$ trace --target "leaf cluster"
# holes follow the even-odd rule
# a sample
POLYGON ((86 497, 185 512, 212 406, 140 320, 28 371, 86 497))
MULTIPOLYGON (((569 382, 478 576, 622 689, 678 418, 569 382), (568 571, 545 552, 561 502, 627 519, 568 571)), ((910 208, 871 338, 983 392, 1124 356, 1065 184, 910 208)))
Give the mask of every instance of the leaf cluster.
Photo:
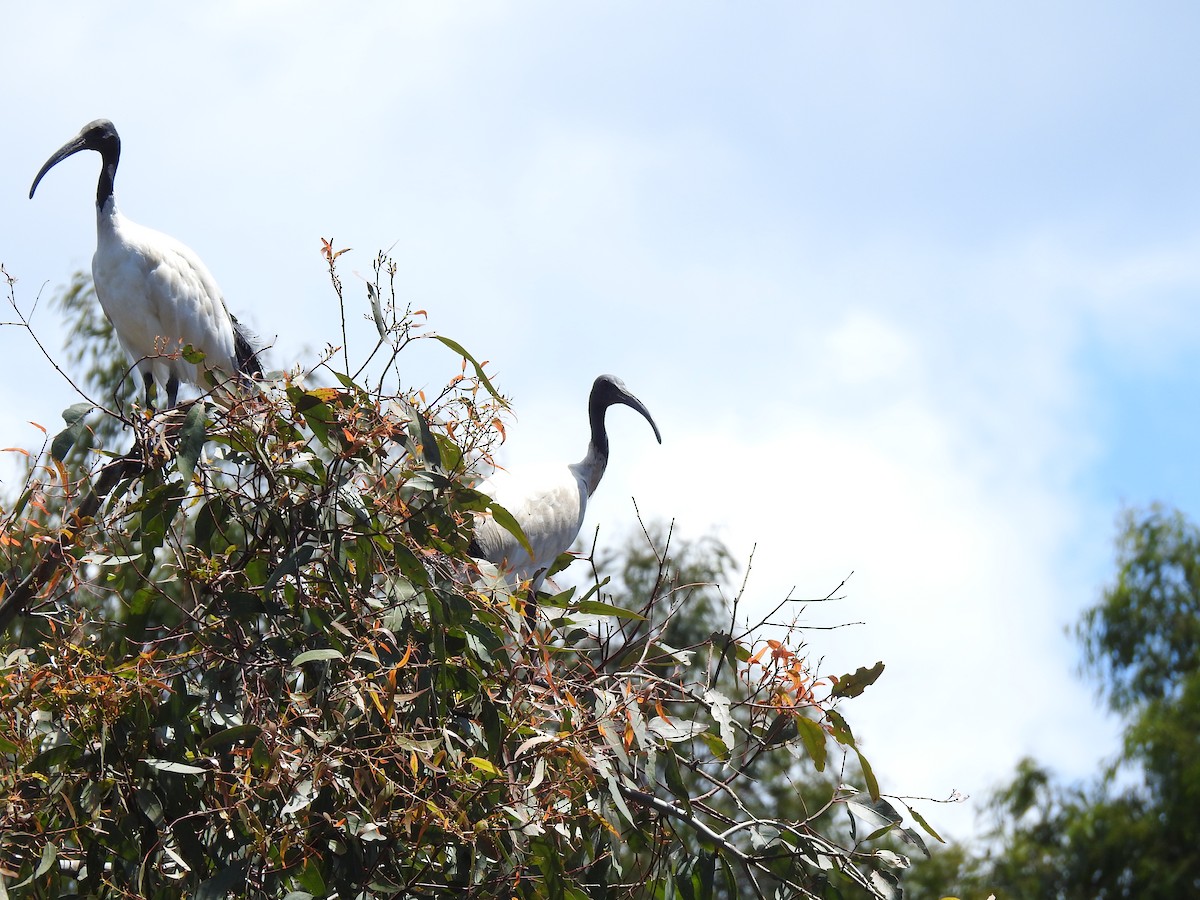
MULTIPOLYGON (((2 512, 3 604, 16 619, 0 659, 0 891, 14 897, 415 897, 701 897, 776 892, 786 896, 894 896, 903 858, 872 843, 903 826, 863 761, 864 791, 839 786, 816 811, 771 811, 754 802, 755 766, 771 758, 824 770, 829 742, 859 753, 837 701, 865 688, 880 670, 818 680, 801 653, 717 622, 699 640, 671 630, 679 585, 659 577, 636 603, 599 580, 590 589, 537 598, 468 554, 475 516, 499 508, 473 488, 475 468, 500 437, 505 406, 479 362, 449 338, 421 333, 416 312, 395 303, 394 265, 381 255, 367 296, 380 341, 355 368, 345 347, 327 349, 321 367, 279 375, 252 393, 209 392, 184 411, 99 410, 97 414, 132 433, 133 449, 72 457, 78 442, 33 469, 20 497, 2 512), (395 362, 410 341, 429 336, 461 358, 463 370, 432 396, 402 388, 395 362), (836 805, 872 823, 848 841, 823 827, 821 816, 836 805)), ((345 310, 331 242, 327 252, 333 284, 345 310)))

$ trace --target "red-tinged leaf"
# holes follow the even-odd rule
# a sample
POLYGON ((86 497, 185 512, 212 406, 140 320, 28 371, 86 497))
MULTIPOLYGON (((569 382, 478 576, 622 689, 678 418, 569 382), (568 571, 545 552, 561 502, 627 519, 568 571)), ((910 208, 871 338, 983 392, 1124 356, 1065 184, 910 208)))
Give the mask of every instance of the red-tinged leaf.
POLYGON ((64 486, 68 483, 69 477, 64 465, 58 458, 52 458, 51 462, 53 463, 58 474, 59 479, 64 486))
POLYGON ((31 454, 26 450, 22 448, 12 447, 7 448, 3 448, 4 452, 16 452, 22 454, 27 457, 31 457, 31 454))
POLYGON ((39 430, 44 434, 48 433, 46 428, 39 424, 30 420, 28 423, 32 425, 39 430))
POLYGON ((395 664, 395 668, 398 669, 403 668, 408 662, 413 652, 414 647, 411 641, 410 641, 402 658, 395 664))

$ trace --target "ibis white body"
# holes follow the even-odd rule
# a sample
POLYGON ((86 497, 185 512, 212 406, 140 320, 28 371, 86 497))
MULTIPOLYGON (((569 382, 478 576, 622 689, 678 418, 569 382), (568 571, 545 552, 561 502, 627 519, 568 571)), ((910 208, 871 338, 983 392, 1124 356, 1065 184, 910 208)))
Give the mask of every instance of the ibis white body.
POLYGON ((120 215, 112 198, 97 213, 98 246, 91 265, 96 295, 123 348, 135 362, 144 379, 151 378, 164 386, 174 382, 201 384, 199 367, 183 358, 181 351, 188 343, 206 355, 202 366, 230 375, 239 371, 235 346, 235 327, 215 280, 195 253, 174 238, 137 224, 120 215))
POLYGON ((44 174, 57 163, 80 150, 91 149, 101 153, 102 168, 97 190, 97 247, 92 263, 94 291, 119 341, 138 369, 149 397, 154 381, 166 387, 169 405, 175 405, 179 383, 202 385, 200 367, 184 359, 181 352, 188 344, 205 355, 202 367, 224 376, 262 374, 252 347, 226 306, 215 279, 195 253, 176 239, 128 220, 117 209, 113 188, 120 150, 119 138, 111 122, 99 120, 91 123, 50 158, 38 174, 30 191, 31 198, 44 174))
POLYGON ((475 539, 479 556, 493 562, 503 571, 512 575, 517 582, 532 580, 535 590, 541 586, 546 572, 561 553, 569 549, 582 527, 590 494, 580 464, 548 467, 517 474, 499 471, 477 488, 507 510, 521 526, 533 551, 532 557, 519 543, 516 537, 489 517, 476 520, 475 539))
POLYGON ((532 556, 521 546, 517 538, 490 516, 476 517, 474 549, 477 556, 492 562, 519 582, 530 581, 535 592, 545 579, 546 571, 560 555, 571 547, 582 528, 589 499, 596 489, 606 469, 609 453, 605 416, 608 406, 622 403, 638 411, 648 420, 660 444, 661 438, 658 428, 646 407, 614 376, 602 375, 594 382, 589 401, 591 436, 586 455, 578 464, 548 466, 530 471, 499 471, 476 487, 509 512, 520 526, 533 551, 532 556))

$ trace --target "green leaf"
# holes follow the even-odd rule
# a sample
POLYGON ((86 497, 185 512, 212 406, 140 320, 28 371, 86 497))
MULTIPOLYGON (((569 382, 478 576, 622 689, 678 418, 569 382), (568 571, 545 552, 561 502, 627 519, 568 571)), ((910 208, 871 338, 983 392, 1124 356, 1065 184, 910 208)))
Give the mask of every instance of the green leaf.
POLYGON ((247 723, 222 730, 212 735, 200 743, 201 750, 213 750, 225 747, 243 741, 249 741, 258 736, 262 730, 259 726, 247 723))
POLYGON ((732 749, 736 741, 736 736, 731 709, 731 701, 725 694, 712 687, 704 691, 703 702, 708 704, 711 716, 718 726, 721 739, 725 746, 732 749))
POLYGON ((491 383, 484 372, 482 366, 459 344, 451 339, 441 335, 434 334, 433 337, 466 360, 473 366, 477 377, 492 397, 507 408, 508 404, 491 383))
POLYGON ((591 615, 612 616, 623 619, 639 621, 644 621, 645 617, 635 612, 610 604, 598 601, 583 600, 574 607, 577 612, 591 615))
POLYGON ((905 806, 913 818, 920 826, 924 831, 936 840, 944 844, 945 840, 929 825, 922 815, 910 806, 905 806))
POLYGON ((282 561, 270 576, 264 587, 269 593, 282 578, 296 574, 303 565, 310 561, 315 554, 317 547, 312 544, 303 544, 282 561))
POLYGON ((516 538, 520 546, 532 558, 534 554, 530 544, 520 525, 508 510, 490 498, 486 508, 493 516, 497 523, 516 538))
POLYGON ((79 421, 89 412, 94 408, 92 404, 85 402, 81 402, 72 405, 62 412, 62 417, 67 425, 72 425, 79 421))
POLYGON ((729 758, 730 753, 729 749, 723 740, 713 733, 706 731, 699 735, 713 755, 720 759, 725 760, 729 758))
POLYGON ((157 796, 149 788, 139 787, 136 791, 135 797, 138 807, 155 826, 160 826, 165 820, 164 810, 157 796))
POLYGON ((335 659, 343 659, 344 655, 339 650, 331 648, 325 648, 323 649, 316 649, 303 652, 296 656, 292 661, 291 665, 294 667, 311 662, 335 659))
POLYGON ((198 885, 193 900, 225 900, 230 893, 240 895, 246 890, 246 871, 248 867, 248 861, 240 861, 221 871, 211 878, 198 885))
POLYGON ((306 892, 311 897, 324 897, 328 892, 326 884, 321 871, 321 859, 314 855, 305 859, 304 864, 296 878, 296 884, 306 892))
POLYGON ((24 767, 26 771, 31 772, 49 773, 50 769, 64 766, 68 761, 73 762, 77 761, 82 752, 72 743, 66 743, 57 745, 43 751, 37 755, 24 767))
POLYGON ((576 559, 576 555, 568 550, 558 555, 545 573, 547 577, 551 577, 567 569, 576 559))
POLYGON ((794 721, 800 737, 818 772, 824 772, 827 757, 826 734, 819 724, 803 716, 797 716, 794 721))
POLYGON ((203 551, 210 551, 213 537, 219 532, 221 524, 226 521, 228 513, 222 498, 214 497, 201 506, 195 517, 194 538, 196 546, 203 551))
POLYGON ((245 591, 234 591, 217 595, 214 601, 223 614, 235 619, 242 620, 251 619, 265 612, 268 609, 258 594, 245 591))
POLYGON ((916 846, 926 858, 930 858, 931 855, 925 842, 915 830, 910 828, 898 828, 895 833, 905 842, 916 846))
POLYGON ((886 667, 881 660, 870 668, 860 667, 852 674, 845 675, 840 677, 831 692, 831 697, 841 697, 852 698, 860 695, 864 690, 878 679, 886 667))
POLYGON ((62 416, 67 426, 55 436, 52 442, 50 451, 53 458, 62 462, 73 447, 88 431, 84 417, 93 407, 87 403, 77 403, 63 411, 62 416))
POLYGON ((368 297, 376 327, 381 339, 388 341, 389 339, 388 330, 384 320, 379 293, 371 282, 366 283, 368 297))
POLYGON ((494 777, 499 777, 501 773, 491 761, 480 757, 470 757, 467 761, 476 768, 494 777))
POLYGON ((199 350, 189 343, 181 349, 180 354, 185 361, 193 365, 200 365, 206 358, 206 354, 199 350))
POLYGON ((417 439, 420 445, 422 457, 428 466, 440 468, 442 463, 440 448, 427 420, 420 412, 413 409, 413 420, 417 427, 417 439))
POLYGON ((177 466, 184 479, 190 481, 202 451, 205 440, 205 415, 202 403, 194 403, 190 408, 180 429, 176 461, 177 466))
POLYGON ((155 487, 145 498, 140 520, 141 542, 142 553, 148 561, 153 559, 153 552, 161 546, 170 527, 186 495, 187 485, 181 482, 168 482, 155 487))
POLYGON ((734 641, 733 646, 737 661, 744 663, 748 662, 752 655, 750 649, 742 643, 734 641))
POLYGON ((720 861, 725 883, 725 894, 729 897, 737 897, 739 894, 739 881, 734 871, 732 862, 728 859, 726 854, 720 854, 720 861))
POLYGON ((839 712, 833 709, 828 709, 825 714, 829 720, 831 728, 831 734, 838 742, 844 746, 855 747, 855 740, 853 734, 848 724, 839 712))
POLYGON ((874 801, 880 801, 880 792, 877 780, 867 759, 857 747, 854 748, 860 763, 869 794, 874 801))
POLYGON ((395 564, 399 572, 403 575, 414 585, 418 587, 426 587, 430 584, 429 575, 423 563, 408 547, 401 543, 395 543, 393 551, 395 564))
POLYGON ((665 779, 668 787, 672 794, 683 806, 687 812, 691 813, 691 805, 690 794, 682 778, 676 754, 672 748, 667 747, 661 754, 665 779))
POLYGON ((52 843, 48 842, 43 849, 40 860, 35 870, 34 875, 35 879, 41 878, 54 865, 57 855, 57 847, 52 843))
POLYGON ((701 852, 697 867, 700 891, 698 900, 712 900, 714 893, 715 869, 718 852, 714 850, 710 852, 706 851, 701 852))

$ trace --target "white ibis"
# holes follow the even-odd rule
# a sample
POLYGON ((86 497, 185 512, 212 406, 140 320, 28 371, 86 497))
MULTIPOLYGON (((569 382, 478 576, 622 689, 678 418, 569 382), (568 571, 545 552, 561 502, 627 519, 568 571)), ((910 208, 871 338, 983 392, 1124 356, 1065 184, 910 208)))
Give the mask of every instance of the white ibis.
POLYGON ((491 517, 477 517, 471 551, 476 557, 489 560, 521 581, 532 580, 531 589, 536 592, 556 558, 571 547, 582 526, 588 499, 595 491, 605 471, 609 456, 609 444, 605 421, 606 411, 611 405, 624 404, 639 412, 648 421, 661 445, 659 429, 645 405, 614 375, 601 375, 595 380, 589 397, 590 440, 586 455, 579 463, 534 472, 514 473, 500 470, 476 488, 506 509, 521 527, 533 552, 532 558, 515 537, 491 517))
POLYGON ((110 120, 94 120, 49 158, 36 176, 29 194, 31 199, 42 178, 53 166, 81 150, 96 150, 103 160, 97 188, 97 248, 92 261, 93 282, 98 299, 118 338, 143 378, 148 404, 152 405, 155 381, 166 387, 168 406, 175 407, 180 383, 201 384, 198 366, 184 359, 181 351, 188 345, 204 353, 203 368, 230 376, 261 376, 261 366, 244 330, 228 310, 216 282, 196 253, 175 239, 127 220, 116 208, 113 190, 120 153, 119 135, 110 120))

